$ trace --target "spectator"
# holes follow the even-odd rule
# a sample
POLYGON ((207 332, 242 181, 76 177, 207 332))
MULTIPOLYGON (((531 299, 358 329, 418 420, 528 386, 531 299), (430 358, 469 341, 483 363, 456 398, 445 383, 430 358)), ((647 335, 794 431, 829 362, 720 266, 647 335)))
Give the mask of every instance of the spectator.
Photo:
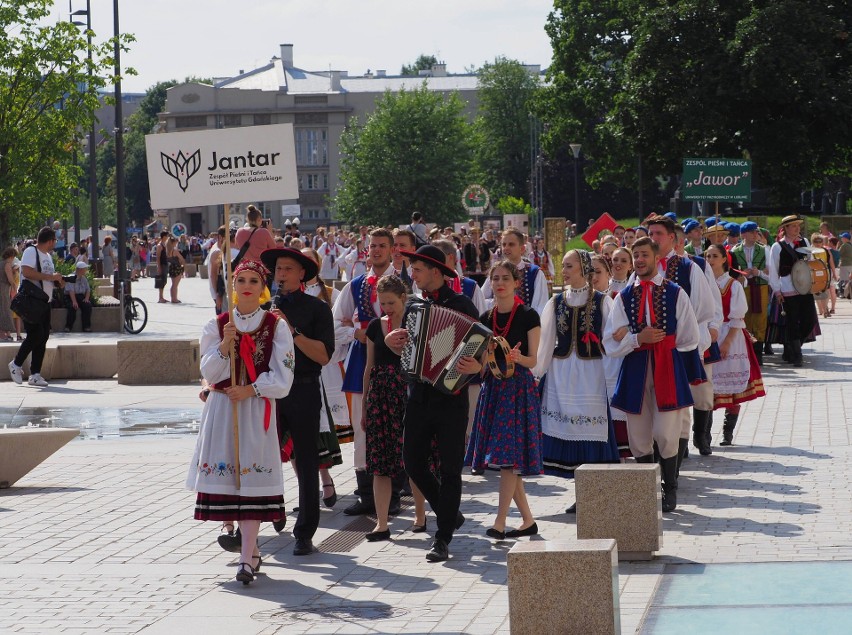
POLYGON ((427 237, 427 229, 420 212, 416 211, 412 213, 411 222, 406 228, 414 233, 415 237, 415 247, 418 248, 427 244, 429 241, 427 237))
POLYGON ((140 246, 137 236, 131 237, 130 254, 131 281, 136 281, 140 277, 141 265, 139 253, 140 246))
POLYGON ((142 237, 139 242, 139 251, 140 273, 140 278, 147 278, 147 267, 149 251, 149 247, 148 238, 142 237))
POLYGON ((171 283, 170 291, 171 303, 181 303, 178 299, 178 286, 183 276, 185 260, 178 247, 178 240, 173 237, 169 237, 167 244, 167 251, 168 273, 171 283))
POLYGON ((103 276, 106 278, 111 278, 115 270, 115 262, 116 254, 115 249, 112 245, 112 235, 107 235, 104 239, 104 243, 102 247, 101 253, 103 269, 103 276))
POLYGON ((840 254, 839 267, 840 291, 846 298, 847 294, 845 292, 852 277, 852 235, 848 232, 844 232, 840 234, 841 242, 839 249, 840 254))
POLYGON ((65 287, 65 304, 67 311, 66 323, 64 329, 66 333, 72 331, 76 318, 77 309, 81 310, 82 331, 91 333, 91 315, 92 311, 91 296, 91 290, 87 276, 89 266, 83 262, 77 262, 75 266, 76 276, 73 283, 67 283, 65 287))
POLYGON ((3 270, 0 274, 0 341, 8 342, 13 341, 11 333, 14 328, 13 315, 10 304, 16 288, 14 266, 14 261, 17 256, 17 250, 11 246, 5 249, 2 254, 2 258, 3 270))
POLYGON ((240 228, 237 232, 234 242, 234 246, 238 249, 242 249, 243 245, 247 243, 249 245, 245 251, 241 261, 248 260, 253 260, 260 261, 262 252, 268 249, 272 249, 276 247, 274 239, 271 233, 264 225, 264 220, 259 209, 253 205, 249 205, 247 209, 247 227, 240 228))
MULTIPOLYGON (((24 322, 27 336, 22 343, 14 360, 9 363, 10 377, 18 384, 23 384, 23 375, 22 366, 27 357, 32 354, 30 367, 31 371, 28 384, 45 388, 49 384, 43 379, 40 373, 50 332, 50 305, 48 301, 43 317, 35 322, 24 322)), ((55 272, 52 254, 56 240, 54 231, 48 227, 44 227, 39 231, 36 245, 26 249, 22 256, 22 277, 40 288, 47 294, 48 298, 52 297, 54 285, 64 286, 62 274, 55 272)))

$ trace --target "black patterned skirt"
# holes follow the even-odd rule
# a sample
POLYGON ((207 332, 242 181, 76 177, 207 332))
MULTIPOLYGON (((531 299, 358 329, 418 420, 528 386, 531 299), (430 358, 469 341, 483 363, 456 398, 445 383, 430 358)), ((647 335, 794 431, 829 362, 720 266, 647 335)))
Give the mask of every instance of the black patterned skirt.
POLYGON ((366 415, 366 446, 367 470, 370 474, 393 477, 403 472, 403 421, 407 399, 407 385, 398 364, 375 365, 370 372, 368 397, 364 406, 366 415))

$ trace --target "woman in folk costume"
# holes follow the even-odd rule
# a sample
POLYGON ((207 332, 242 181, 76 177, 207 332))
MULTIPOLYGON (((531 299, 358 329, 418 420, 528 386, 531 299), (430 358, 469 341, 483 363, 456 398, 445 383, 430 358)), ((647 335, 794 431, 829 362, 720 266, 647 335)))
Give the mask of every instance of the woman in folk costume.
POLYGON ((730 446, 742 403, 765 395, 760 367, 744 320, 748 307, 745 292, 741 284, 730 275, 729 255, 720 245, 712 245, 704 252, 707 263, 712 269, 722 296, 724 322, 721 326, 718 339, 722 356, 713 373, 714 395, 714 409, 725 409, 722 446, 730 446))
MULTIPOLYGON (((604 362, 605 355, 601 342, 604 328, 612 306, 612 298, 593 288, 594 269, 592 256, 584 250, 571 250, 564 256, 562 266, 565 290, 549 300, 542 317, 542 351, 534 371, 536 376, 545 376, 542 402, 543 456, 545 474, 572 478, 575 468, 584 463, 618 463, 619 458, 614 429, 609 415, 607 386, 604 362)), ((566 512, 572 513, 576 510, 573 504, 566 512)))
POLYGON ((262 562, 257 547, 257 539, 260 523, 284 519, 283 479, 275 417, 275 400, 288 395, 293 381, 294 349, 292 337, 286 325, 259 305, 269 297, 265 282, 269 274, 268 268, 256 261, 248 260, 239 264, 233 274, 234 308, 232 322, 227 312, 209 321, 203 329, 200 345, 202 375, 212 389, 204 407, 196 447, 186 482, 187 487, 198 492, 194 517, 199 520, 238 522, 242 536, 240 563, 236 579, 246 584, 252 581, 262 562), (236 355, 235 380, 232 384, 230 354, 236 355))
POLYGON ((494 307, 482 314, 481 321, 493 331, 494 335, 505 338, 511 350, 510 356, 514 364, 514 373, 509 377, 497 378, 492 371, 486 374, 479 397, 474 423, 464 464, 480 470, 489 467, 499 468, 501 473, 497 515, 493 525, 486 533, 489 537, 500 540, 538 534, 538 529, 527 500, 522 477, 543 474, 541 435, 541 409, 539 395, 531 370, 536 365, 541 331, 539 314, 515 295, 521 283, 521 273, 509 260, 500 260, 492 267, 489 277, 494 296, 494 307), (512 500, 514 500, 522 516, 522 526, 506 532, 506 522, 512 500))
MULTIPOLYGON (((617 294, 624 290, 633 271, 631 249, 624 247, 620 247, 612 253, 611 272, 611 277, 607 294, 614 300, 617 294)), ((632 457, 629 444, 629 438, 627 428, 627 415, 622 411, 611 406, 610 410, 617 446, 622 460, 632 457)), ((608 394, 611 396, 614 392, 621 364, 621 359, 604 355, 604 365, 607 381, 608 394)))

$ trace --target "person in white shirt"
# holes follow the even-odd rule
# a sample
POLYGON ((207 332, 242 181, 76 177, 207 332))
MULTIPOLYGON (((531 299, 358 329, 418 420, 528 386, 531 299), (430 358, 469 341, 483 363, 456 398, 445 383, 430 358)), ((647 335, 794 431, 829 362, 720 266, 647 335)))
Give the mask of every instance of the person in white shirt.
POLYGON ((55 285, 64 287, 63 276, 55 271, 52 253, 55 247, 56 237, 54 230, 49 227, 43 227, 38 233, 37 244, 24 250, 21 260, 22 287, 26 284, 32 283, 41 288, 48 297, 43 315, 38 322, 23 321, 27 336, 21 345, 14 359, 8 366, 12 380, 19 385, 23 383, 23 374, 22 367, 27 357, 31 354, 29 385, 44 387, 49 386, 40 373, 50 333, 51 318, 50 303, 55 285))
POLYGON ((320 271, 320 275, 325 281, 338 280, 343 249, 335 242, 333 233, 329 232, 325 238, 325 242, 316 250, 322 261, 322 266, 320 271))
MULTIPOLYGON (((517 293, 523 303, 533 308, 541 315, 549 298, 549 293, 545 274, 537 265, 531 264, 523 259, 525 240, 524 234, 516 228, 509 228, 503 232, 501 240, 502 257, 508 260, 517 267, 521 275, 521 284, 517 293)), ((493 302, 493 293, 490 280, 486 279, 482 287, 483 295, 487 302, 493 302)))

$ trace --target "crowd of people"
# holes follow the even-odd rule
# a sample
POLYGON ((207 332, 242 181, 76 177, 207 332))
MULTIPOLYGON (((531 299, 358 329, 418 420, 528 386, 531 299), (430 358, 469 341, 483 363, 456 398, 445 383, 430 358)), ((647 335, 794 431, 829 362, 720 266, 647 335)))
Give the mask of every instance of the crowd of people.
MULTIPOLYGON (((210 286, 217 313, 205 327, 202 343, 204 416, 186 485, 198 492, 195 518, 223 522, 219 545, 242 555, 237 580, 250 584, 262 562, 256 541, 259 522, 270 521, 278 532, 286 527, 279 463, 293 462, 299 490, 294 555, 312 554, 320 501, 332 507, 338 498, 327 469, 341 463, 340 443, 354 442, 355 498, 344 514, 377 516, 367 541, 389 541, 402 494, 411 493, 416 506, 412 532, 429 532, 428 509, 436 516, 427 561, 446 561, 454 534, 463 525, 462 474, 466 467, 477 476, 497 472, 498 509, 485 534, 496 541, 535 535, 539 530, 523 486, 526 480, 545 473, 569 479, 580 464, 632 461, 661 465, 663 512, 677 510, 678 476, 691 442, 703 457, 712 454, 713 413, 722 410, 721 445, 732 445, 742 403, 765 396, 760 366, 774 343, 783 345, 783 361, 802 366, 802 344, 819 335, 815 295, 795 290, 790 276, 796 262, 823 258, 818 244, 834 237, 821 233, 810 241, 801 236, 804 218, 785 216, 773 241, 753 221, 739 225, 714 219, 677 221, 672 215, 652 216, 635 228, 616 227, 587 250, 571 249, 560 263, 563 287, 552 289, 555 267, 539 239, 509 227, 496 237, 471 225, 463 232, 426 228, 418 214, 401 228, 363 228, 350 234, 320 228, 313 236, 265 234, 260 212, 250 214, 247 225, 232 234, 233 293, 226 290, 224 250, 228 228, 221 227, 211 254, 210 286), (412 330, 412 316, 426 306, 443 308, 484 325, 495 337, 483 356, 460 355, 450 370, 471 380, 459 391, 440 390, 410 363, 410 350, 428 347, 412 330), (511 505, 520 513, 520 524, 509 527, 511 505), (235 430, 252 426, 247 445, 235 430), (345 283, 339 291, 326 284, 340 277, 345 283), (237 359, 237 370, 226 368, 229 356, 237 359)), ((833 277, 848 276, 843 249, 850 237, 842 233, 838 253, 825 256, 833 277)))

